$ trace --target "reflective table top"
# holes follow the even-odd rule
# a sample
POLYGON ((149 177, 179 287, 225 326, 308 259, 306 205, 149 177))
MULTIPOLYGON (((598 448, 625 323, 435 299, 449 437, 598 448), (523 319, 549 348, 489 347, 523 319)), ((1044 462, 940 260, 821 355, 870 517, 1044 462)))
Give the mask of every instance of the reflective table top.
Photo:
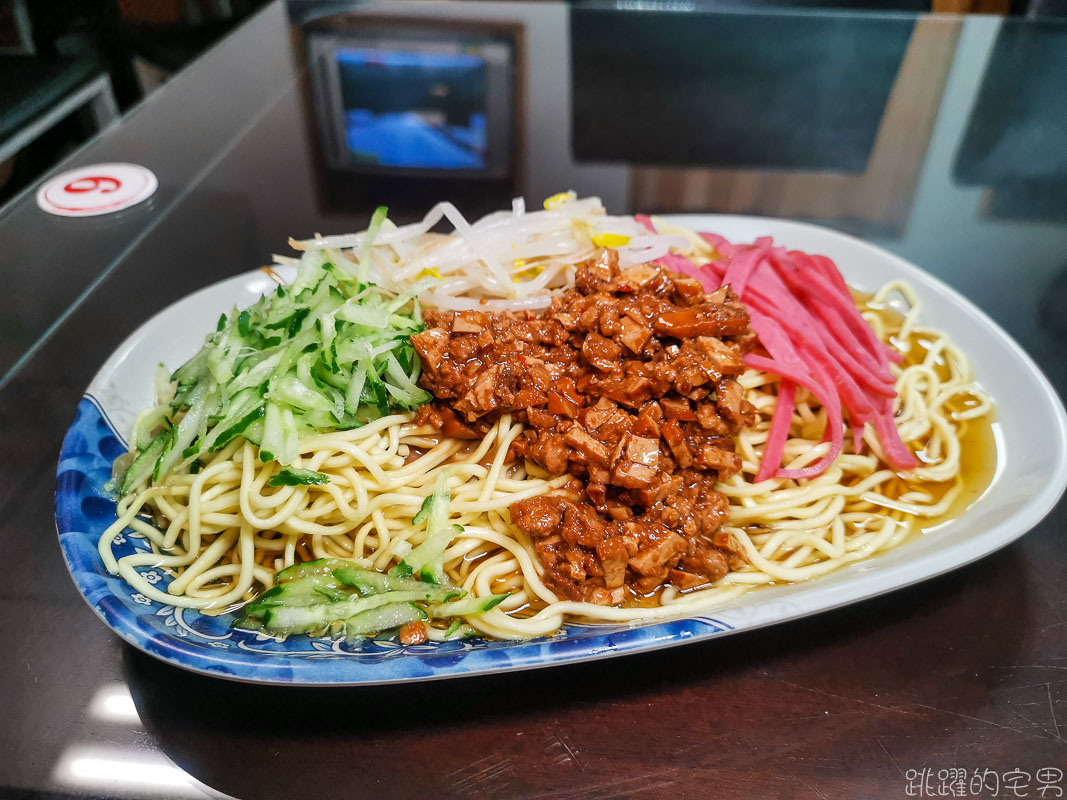
POLYGON ((1067 22, 760 6, 709 10, 690 2, 611 3, 407 2, 366 5, 301 2, 270 5, 57 169, 116 160, 143 164, 160 179, 154 197, 121 213, 87 219, 52 217, 37 208, 32 189, 0 211, 0 269, 8 296, 0 320, 0 543, 8 556, 0 594, 0 797, 553 797, 928 797, 957 778, 961 797, 1007 796, 1025 773, 1030 796, 1061 796, 1067 789, 1067 677, 1064 504, 1034 531, 1006 550, 946 576, 838 612, 730 639, 591 665, 402 687, 329 690, 284 689, 223 682, 182 672, 126 647, 93 616, 66 574, 54 532, 52 498, 58 448, 85 385, 117 344, 152 314, 201 286, 266 263, 293 236, 360 230, 380 202, 399 220, 416 218, 438 199, 451 199, 471 217, 506 205, 517 195, 532 205, 563 189, 600 196, 611 213, 695 211, 763 215, 812 221, 858 235, 927 269, 980 305, 1031 353, 1063 396, 1067 386, 1067 44, 1067 22), (481 48, 488 86, 475 101, 440 90, 436 108, 408 116, 387 82, 353 99, 330 76, 349 68, 356 77, 414 40, 454 55, 481 48), (406 132, 399 145, 383 149, 369 132, 384 124, 406 132))

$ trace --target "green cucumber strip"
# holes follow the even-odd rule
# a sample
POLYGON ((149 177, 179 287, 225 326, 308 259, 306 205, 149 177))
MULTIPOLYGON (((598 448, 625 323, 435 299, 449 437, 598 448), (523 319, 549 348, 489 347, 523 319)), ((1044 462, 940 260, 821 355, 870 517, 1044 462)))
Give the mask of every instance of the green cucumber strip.
POLYGON ((321 410, 330 410, 331 405, 322 393, 308 387, 294 375, 286 375, 279 379, 271 388, 269 392, 270 398, 280 403, 306 411, 321 410))
POLYGON ((262 404, 255 408, 244 417, 228 428, 221 430, 214 442, 209 448, 211 452, 215 452, 223 448, 233 439, 246 432, 252 423, 263 418, 265 411, 262 404))
POLYGON ((298 580, 290 581, 273 587, 258 597, 244 608, 246 616, 262 617, 268 608, 313 605, 325 602, 331 603, 343 601, 357 596, 330 575, 311 575, 298 580))
POLYGON ((380 329, 388 327, 390 323, 390 314, 382 309, 375 309, 355 304, 346 304, 337 311, 337 318, 350 323, 373 329, 380 329))
POLYGON ((467 597, 436 605, 430 606, 428 610, 431 617, 442 618, 473 615, 483 613, 497 606, 510 595, 504 594, 498 594, 487 597, 467 597))
POLYGON ((366 611, 344 621, 344 630, 349 639, 376 633, 426 619, 426 612, 411 603, 397 603, 366 611))
POLYGON ((259 457, 261 461, 265 463, 274 459, 276 454, 281 454, 284 445, 283 418, 281 407, 277 403, 269 402, 265 405, 264 429, 259 457))
POLYGON ((278 635, 287 635, 295 633, 324 633, 327 626, 332 620, 328 619, 325 611, 326 605, 314 605, 312 606, 288 607, 284 606, 267 608, 262 616, 263 630, 278 635))
POLYGON ((175 428, 171 445, 166 448, 160 458, 153 473, 154 480, 159 481, 178 461, 185 448, 189 446, 198 434, 201 420, 209 413, 209 407, 212 403, 213 395, 209 393, 209 384, 203 382, 195 388, 189 398, 189 408, 185 415, 175 428))
POLYGON ((448 594, 447 590, 432 591, 432 587, 427 587, 428 591, 393 592, 356 599, 330 603, 305 606, 271 606, 266 609, 263 616, 264 627, 268 631, 281 634, 296 633, 306 633, 324 629, 330 622, 346 620, 362 612, 396 603, 417 601, 436 602, 438 597, 448 594))
POLYGON ((152 479, 158 481, 162 474, 161 465, 169 456, 174 447, 177 431, 173 428, 165 431, 161 434, 164 443, 160 453, 159 457, 153 466, 152 475, 152 479))
POLYGON ((417 513, 412 519, 412 524, 415 525, 421 524, 428 516, 431 508, 436 498, 436 494, 431 494, 424 499, 417 513))
POLYGON ((299 455, 299 432, 297 426, 296 416, 291 408, 282 408, 282 417, 283 446, 278 456, 279 463, 286 464, 290 463, 299 455))
POLYGON ((352 566, 346 566, 333 571, 333 576, 344 585, 354 588, 363 596, 400 591, 418 591, 436 588, 417 581, 393 575, 389 575, 352 566))
POLYGON ((292 467, 283 467, 278 474, 274 475, 266 482, 272 487, 306 485, 323 485, 330 482, 330 478, 326 475, 312 470, 292 467))
POLYGON ((262 415, 250 423, 240 434, 240 436, 258 447, 261 445, 264 428, 262 415))
POLYGON ((263 624, 261 619, 253 617, 244 616, 239 618, 232 623, 232 628, 253 632, 259 632, 263 630, 263 624))
POLYGON ((131 434, 131 440, 139 449, 144 449, 157 437, 152 433, 161 427, 171 427, 167 418, 167 406, 161 404, 141 419, 131 434))
POLYGON ((442 557, 452 540, 464 532, 461 525, 448 525, 430 534, 424 542, 414 549, 390 570, 390 574, 399 577, 416 577, 423 582, 442 584, 447 582, 447 576, 444 571, 442 557))
POLYGON ((392 383, 384 383, 386 390, 399 404, 411 408, 417 407, 432 399, 430 393, 416 386, 409 378, 393 355, 389 354, 386 360, 386 375, 391 379, 392 383))
POLYGON ((462 619, 454 619, 445 633, 445 640, 449 639, 452 635, 458 631, 463 624, 462 619))
POLYGON ((352 567, 351 563, 341 559, 327 558, 293 564, 281 571, 275 576, 275 583, 278 584, 313 575, 332 576, 334 570, 352 567))
POLYGON ((156 436, 142 452, 138 454, 127 470, 122 483, 120 491, 123 495, 127 494, 149 477, 169 438, 171 432, 162 432, 156 436))
MULTIPOLYGON (((427 531, 431 534, 447 525, 450 494, 448 483, 450 476, 450 470, 446 467, 440 471, 436 479, 432 496, 432 502, 427 513, 427 531)), ((414 518, 413 524, 418 524, 414 518)))
POLYGON ((389 573, 401 577, 410 577, 417 576, 421 580, 433 583, 444 583, 447 579, 444 570, 442 557, 452 539, 463 532, 462 526, 448 524, 448 505, 450 494, 448 487, 449 471, 446 467, 439 473, 428 506, 425 501, 413 519, 413 524, 419 524, 426 519, 426 539, 405 556, 389 573))
POLYGON ((364 386, 366 382, 367 373, 365 369, 356 367, 352 373, 345 395, 345 409, 348 414, 355 414, 358 412, 364 386))
POLYGON ((365 361, 365 370, 367 382, 367 387, 370 392, 370 399, 377 411, 377 417, 385 416, 389 413, 390 407, 388 400, 388 393, 375 368, 370 360, 365 361))

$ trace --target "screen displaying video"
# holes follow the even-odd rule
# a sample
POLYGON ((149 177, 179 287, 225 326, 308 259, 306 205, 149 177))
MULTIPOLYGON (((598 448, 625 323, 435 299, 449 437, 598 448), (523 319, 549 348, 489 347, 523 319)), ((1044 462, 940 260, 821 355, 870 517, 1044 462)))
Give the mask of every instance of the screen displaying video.
POLYGON ((455 170, 477 170, 487 168, 487 65, 483 58, 469 54, 345 48, 336 51, 339 70, 345 137, 351 162, 386 167, 455 170))

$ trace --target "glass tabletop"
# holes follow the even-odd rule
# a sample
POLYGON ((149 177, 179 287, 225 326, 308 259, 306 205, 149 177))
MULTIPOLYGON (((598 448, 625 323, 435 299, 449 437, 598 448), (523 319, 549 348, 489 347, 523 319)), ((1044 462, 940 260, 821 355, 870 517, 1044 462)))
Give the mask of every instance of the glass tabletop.
MULTIPOLYGON (((287 236, 352 229, 378 203, 389 203, 395 217, 416 217, 438 197, 450 197, 470 215, 506 205, 517 195, 534 204, 564 188, 601 196, 610 211, 742 213, 810 220, 854 233, 917 262, 970 294, 984 308, 1018 288, 1013 261, 1025 262, 1026 284, 1042 295, 1056 284, 1067 225, 1067 91, 1058 78, 1067 68, 1067 22, 806 8, 719 9, 693 3, 443 3, 373 4, 338 14, 336 3, 295 2, 260 15, 58 168, 117 160, 139 163, 155 171, 161 186, 151 200, 115 215, 76 220, 46 215, 35 205, 32 188, 0 212, 0 267, 14 294, 0 336, 0 382, 156 227, 173 217, 217 202, 238 271, 285 247, 287 236), (415 38, 443 47, 497 47, 490 59, 505 62, 478 100, 491 117, 480 131, 451 125, 451 135, 483 136, 490 160, 464 165, 462 142, 407 141, 410 152, 358 153, 359 137, 384 137, 395 120, 368 127, 355 116, 376 114, 329 85, 342 55, 415 38)), ((1027 302, 1001 309, 1015 335, 1038 335, 1027 302)), ((203 250, 220 247, 203 236, 203 250)), ((421 135, 436 123, 427 115, 421 135)))
POLYGON ((269 6, 54 171, 112 160, 142 164, 160 179, 152 199, 117 214, 81 220, 50 216, 37 207, 32 189, 0 211, 0 268, 8 293, 0 324, 0 444, 4 454, 0 534, 14 554, 0 597, 0 673, 8 720, 0 729, 0 796, 185 797, 411 796, 419 791, 466 797, 694 796, 713 782, 725 796, 753 796, 757 773, 781 796, 900 796, 917 769, 953 767, 1036 770, 1064 764, 1063 591, 1062 511, 998 558, 900 594, 774 632, 749 633, 729 648, 702 645, 678 659, 656 654, 591 666, 425 688, 306 692, 237 685, 184 674, 129 649, 95 620, 66 576, 52 530, 51 483, 60 441, 83 389, 108 354, 147 317, 201 286, 269 262, 294 237, 360 230, 380 203, 396 221, 415 219, 438 199, 450 199, 470 218, 523 198, 533 207, 562 189, 600 197, 611 213, 712 212, 802 219, 852 233, 918 264, 973 299, 1033 355, 1062 395, 1067 391, 1067 37, 1067 22, 848 9, 715 7, 671 0, 619 0, 613 3, 421 2, 394 3, 294 2, 269 6), (419 97, 385 76, 419 71, 419 97), (552 770, 570 789, 537 777, 552 770))

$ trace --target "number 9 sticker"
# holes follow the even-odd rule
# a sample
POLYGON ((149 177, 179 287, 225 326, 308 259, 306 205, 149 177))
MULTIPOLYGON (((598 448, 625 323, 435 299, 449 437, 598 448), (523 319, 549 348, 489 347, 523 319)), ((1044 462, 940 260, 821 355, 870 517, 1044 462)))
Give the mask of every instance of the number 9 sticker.
POLYGON ((154 194, 158 185, 155 175, 149 170, 141 166, 127 163, 108 163, 81 167, 61 174, 45 182, 37 192, 37 204, 43 211, 62 216, 74 217, 93 216, 117 212, 141 202, 154 194))

